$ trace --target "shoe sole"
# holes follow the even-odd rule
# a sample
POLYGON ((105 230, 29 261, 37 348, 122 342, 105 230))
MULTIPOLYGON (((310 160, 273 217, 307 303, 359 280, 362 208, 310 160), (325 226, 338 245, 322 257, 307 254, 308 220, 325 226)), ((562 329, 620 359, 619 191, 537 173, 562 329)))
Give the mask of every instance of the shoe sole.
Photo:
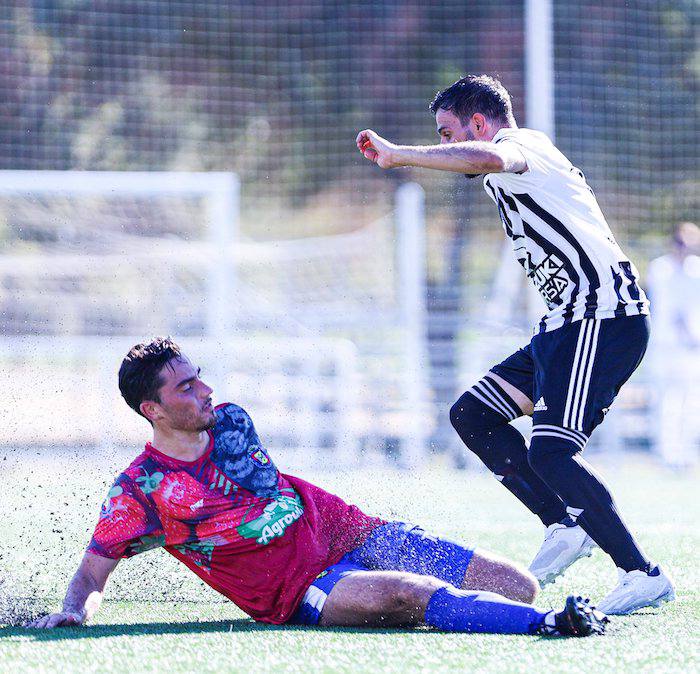
POLYGON ((539 584, 542 589, 546 586, 555 582, 557 578, 564 574, 568 568, 569 568, 578 560, 585 557, 591 557, 596 544, 592 543, 580 554, 565 567, 556 572, 552 572, 546 575, 542 578, 537 578, 539 584))
MULTIPOLYGON (((578 632, 570 636, 582 637, 595 636, 604 634, 606 630, 606 626, 609 620, 605 615, 597 611, 589 604, 589 600, 584 600, 580 597, 577 597, 574 602, 574 608, 578 624, 578 632)), ((567 599, 566 609, 570 611, 570 601, 573 597, 567 599)))
POLYGON ((675 588, 670 588, 669 590, 652 601, 629 609, 625 611, 615 612, 614 610, 606 614, 611 615, 627 615, 644 608, 659 608, 662 604, 674 601, 676 600, 675 588))

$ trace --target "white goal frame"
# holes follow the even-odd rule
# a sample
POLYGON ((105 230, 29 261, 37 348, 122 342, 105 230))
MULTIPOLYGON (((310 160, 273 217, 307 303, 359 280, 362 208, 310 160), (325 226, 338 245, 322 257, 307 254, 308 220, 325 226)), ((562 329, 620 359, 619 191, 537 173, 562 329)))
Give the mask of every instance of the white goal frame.
POLYGON ((220 255, 222 264, 213 264, 208 279, 208 291, 207 332, 209 337, 223 339, 231 328, 225 319, 227 312, 222 310, 226 305, 226 297, 230 297, 235 288, 235 267, 223 264, 223 259, 227 251, 238 237, 240 205, 240 183, 237 175, 229 172, 63 171, 0 171, 0 194, 45 194, 159 196, 172 194, 205 198, 208 240, 215 255, 220 255))

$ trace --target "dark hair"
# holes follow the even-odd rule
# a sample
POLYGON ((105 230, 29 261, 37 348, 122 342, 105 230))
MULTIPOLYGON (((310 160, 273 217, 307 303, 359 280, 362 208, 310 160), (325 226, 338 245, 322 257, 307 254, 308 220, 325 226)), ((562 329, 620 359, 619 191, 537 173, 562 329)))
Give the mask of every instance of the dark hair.
POLYGON ((180 347, 169 337, 158 337, 147 343, 138 344, 132 347, 122 362, 118 376, 120 392, 127 404, 135 411, 142 416, 139 405, 145 400, 152 400, 160 403, 159 390, 163 383, 160 373, 170 360, 181 357, 180 347))
POLYGON ((460 79, 447 88, 437 93, 430 105, 430 109, 435 115, 439 109, 451 111, 458 117, 463 124, 467 124, 474 113, 480 113, 489 118, 507 123, 513 119, 511 96, 499 80, 487 75, 469 75, 460 79))

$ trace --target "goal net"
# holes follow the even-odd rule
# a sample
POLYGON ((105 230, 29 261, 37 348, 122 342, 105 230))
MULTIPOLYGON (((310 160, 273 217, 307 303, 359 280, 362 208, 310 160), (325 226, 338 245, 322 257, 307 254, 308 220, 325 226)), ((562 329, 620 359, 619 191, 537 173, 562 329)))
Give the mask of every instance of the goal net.
MULTIPOLYGON (((439 422, 430 447, 466 455, 447 418, 450 405, 484 370, 529 340, 531 323, 522 271, 500 255, 504 239, 496 213, 479 180, 466 181, 461 175, 412 169, 382 171, 361 159, 352 142, 358 130, 369 127, 398 144, 435 144, 435 124, 426 107, 436 91, 469 72, 496 74, 512 94, 515 117, 521 126, 537 126, 532 109, 551 121, 557 145, 586 175, 617 238, 645 277, 649 261, 667 251, 668 235, 677 222, 698 218, 697 138, 700 128, 697 99, 700 71, 696 37, 700 14, 697 1, 633 2, 626 0, 507 0, 477 3, 462 0, 347 2, 199 0, 127 2, 4 2, 0 30, 4 66, 1 70, 0 169, 234 172, 241 180, 240 249, 266 251, 238 270, 238 284, 246 280, 246 268, 256 275, 260 315, 266 294, 305 297, 309 302, 273 322, 275 331, 295 321, 294 336, 303 324, 314 334, 343 338, 344 330, 329 324, 317 329, 315 306, 329 307, 344 292, 335 279, 316 289, 313 301, 303 287, 269 288, 278 278, 259 269, 276 255, 300 256, 286 267, 292 285, 297 277, 313 279, 322 262, 314 257, 306 264, 301 240, 350 243, 333 235, 361 235, 392 210, 390 203, 399 181, 418 180, 426 190, 428 382, 439 422), (533 42, 551 56, 553 89, 545 96, 532 87, 533 42), (551 14, 551 31, 531 34, 528 26, 543 26, 551 14)), ((197 278, 206 297, 208 281, 190 264, 166 281, 167 260, 141 293, 138 307, 151 307, 137 319, 138 308, 127 302, 117 324, 109 327, 110 303, 120 301, 112 292, 106 259, 77 261, 79 231, 71 249, 65 239, 73 231, 68 225, 61 232, 65 265, 101 276, 99 303, 92 303, 89 322, 100 321, 99 335, 163 331, 162 315, 180 316, 172 333, 204 339, 210 302, 179 302, 177 291, 167 290, 168 301, 148 301, 160 284, 169 290, 197 278)), ((106 199, 80 210, 88 220, 97 213, 112 238, 132 233, 149 246, 148 266, 158 246, 169 259, 176 237, 187 236, 191 258, 207 234, 189 232, 204 210, 201 197, 132 197, 126 200, 106 199), (165 230, 152 237, 138 230, 149 212, 165 230)), ((3 327, 30 334, 41 302, 64 333, 96 334, 91 326, 68 325, 78 320, 78 293, 58 301, 44 290, 34 294, 32 320, 14 299, 11 314, 4 314, 3 327)), ((53 234, 27 227, 18 236, 0 221, 0 246, 13 254, 47 244, 53 234)), ((640 446, 650 434, 639 420, 653 417, 635 402, 638 413, 628 425, 627 437, 640 446)), ((50 197, 57 213, 40 216, 59 226, 61 197, 50 197)), ((355 284, 374 277, 351 265, 355 284)), ((351 298, 340 315, 357 316, 357 303, 351 298)), ((144 272, 134 255, 132 284, 144 272)), ((653 386, 647 386, 637 399, 653 401, 653 386)), ((373 293, 396 287, 375 284, 373 293)))
POLYGON ((146 426, 118 397, 116 374, 121 359, 132 344, 159 334, 171 334, 201 366, 219 401, 232 400, 249 409, 264 440, 277 450, 288 449, 300 461, 322 462, 325 455, 341 462, 377 460, 394 452, 407 465, 420 460, 431 416, 422 375, 424 367, 422 268, 425 256, 421 240, 421 189, 411 184, 398 189, 396 209, 355 230, 341 234, 302 238, 257 240, 239 233, 239 187, 235 174, 211 173, 9 171, 0 173, 0 217, 5 229, 5 244, 0 251, 0 382, 17 397, 9 409, 0 442, 8 444, 105 445, 142 443, 146 426))

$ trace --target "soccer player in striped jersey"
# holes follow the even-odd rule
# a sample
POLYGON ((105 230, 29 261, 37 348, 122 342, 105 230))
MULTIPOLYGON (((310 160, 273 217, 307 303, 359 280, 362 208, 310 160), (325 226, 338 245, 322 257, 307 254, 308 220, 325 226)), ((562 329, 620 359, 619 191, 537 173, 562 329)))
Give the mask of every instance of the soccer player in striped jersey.
POLYGON ((600 424, 619 390, 641 362, 648 342, 648 301, 638 282, 637 270, 618 245, 581 170, 571 164, 544 133, 517 127, 509 93, 498 80, 482 75, 464 77, 436 95, 430 106, 442 142, 434 146, 394 145, 370 129, 359 132, 356 143, 363 156, 383 168, 412 166, 463 173, 470 177, 482 176, 486 192, 494 202, 517 259, 548 307, 530 343, 495 366, 453 405, 449 418, 463 441, 522 503, 541 519, 546 528, 544 543, 529 568, 543 585, 552 581, 580 557, 589 555, 597 543, 618 566, 619 584, 598 604, 606 613, 626 613, 674 599, 674 586, 668 575, 645 555, 625 524, 605 483, 581 455, 594 428, 600 424), (522 415, 532 415, 533 428, 530 446, 509 422, 522 415))

